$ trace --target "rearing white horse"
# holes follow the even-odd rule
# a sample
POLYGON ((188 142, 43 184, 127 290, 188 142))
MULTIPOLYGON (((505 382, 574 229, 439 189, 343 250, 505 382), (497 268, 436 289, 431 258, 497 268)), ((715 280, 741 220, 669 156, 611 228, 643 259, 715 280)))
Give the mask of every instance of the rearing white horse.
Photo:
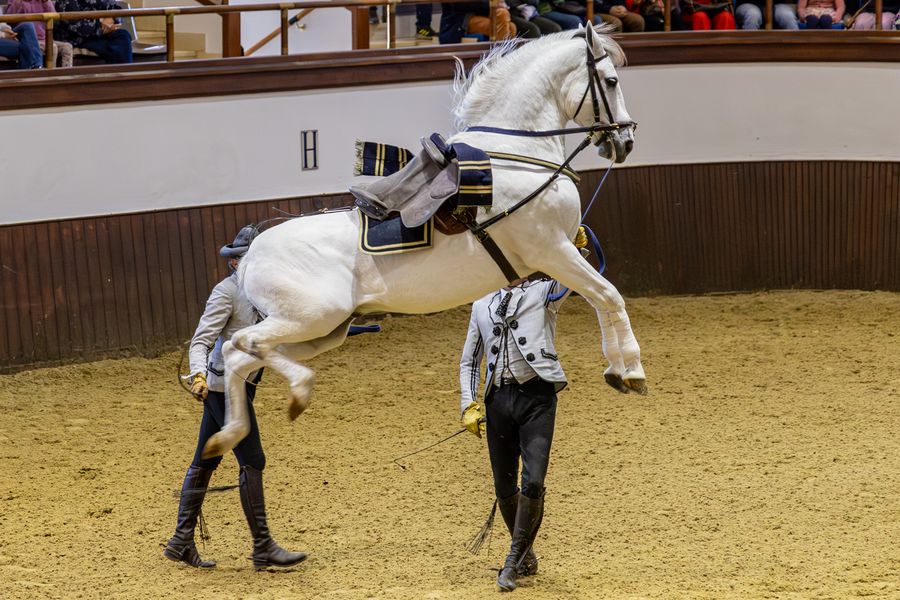
MULTIPOLYGON (((264 365, 284 374, 290 385, 289 417, 293 420, 309 405, 315 374, 299 362, 343 344, 353 317, 376 313, 435 313, 469 302, 508 283, 501 271, 471 232, 450 236, 435 232, 432 249, 402 254, 375 256, 362 253, 357 246, 361 218, 357 209, 293 219, 259 234, 241 262, 238 277, 241 290, 266 318, 260 323, 239 331, 224 347, 228 396, 225 427, 208 442, 203 456, 221 455, 234 447, 249 431, 244 378, 264 365)), ((608 125, 589 134, 602 155, 621 163, 632 149, 634 124, 626 111, 615 68, 625 62, 622 50, 612 39, 589 29, 550 35, 523 45, 505 44, 494 49, 466 76, 461 66, 457 68, 455 117, 460 132, 449 139, 489 151, 523 155, 562 164, 566 159, 562 135, 537 137, 465 129, 476 126, 533 131, 559 130, 571 120, 581 126, 608 125)), ((573 243, 580 221, 580 196, 569 177, 558 177, 532 201, 488 229, 492 237, 516 272, 523 275, 542 271, 582 295, 598 312, 603 339, 602 350, 609 363, 604 376, 619 391, 646 391, 639 350, 620 293, 583 258, 573 243)), ((481 222, 504 211, 546 183, 551 171, 541 166, 498 160, 492 162, 494 206, 477 210, 477 221, 481 222)))

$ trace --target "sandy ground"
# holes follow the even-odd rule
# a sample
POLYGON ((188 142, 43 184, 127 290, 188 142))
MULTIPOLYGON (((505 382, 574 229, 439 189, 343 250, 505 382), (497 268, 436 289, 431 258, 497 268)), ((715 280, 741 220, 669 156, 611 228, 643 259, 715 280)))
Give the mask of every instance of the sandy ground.
MULTIPOLYGON (((788 292, 751 295, 632 299, 628 306, 643 350, 651 395, 620 395, 604 385, 596 319, 582 299, 569 300, 561 313, 558 347, 572 386, 561 394, 544 523, 536 546, 542 571, 516 592, 514 598, 900 598, 900 400, 900 296, 884 293, 788 292)), ((270 525, 277 539, 289 548, 308 550, 311 559, 291 573, 254 572, 247 558, 251 546, 236 491, 209 496, 205 511, 212 538, 201 551, 220 562, 216 571, 200 572, 165 560, 160 552, 175 523, 175 491, 193 452, 200 407, 174 383, 177 354, 154 360, 110 361, 0 376, 0 598, 494 598, 493 571, 504 555, 507 534, 497 527, 488 550, 471 557, 463 547, 485 519, 492 498, 486 447, 468 433, 396 466, 390 460, 458 429, 457 364, 468 317, 466 308, 439 315, 388 320, 383 334, 352 338, 343 348, 314 360, 319 382, 313 406, 295 424, 287 423, 283 383, 269 375, 256 402, 270 465, 266 469, 270 525)), ((236 484, 236 463, 228 456, 213 479, 213 485, 236 484)))

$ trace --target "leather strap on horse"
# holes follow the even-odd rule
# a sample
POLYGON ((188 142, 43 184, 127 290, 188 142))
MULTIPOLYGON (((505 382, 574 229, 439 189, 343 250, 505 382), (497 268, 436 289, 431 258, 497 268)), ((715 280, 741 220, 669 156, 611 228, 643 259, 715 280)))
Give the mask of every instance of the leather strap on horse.
POLYGON ((475 237, 485 248, 510 283, 520 278, 513 267, 505 257, 500 249, 486 231, 487 227, 510 215, 533 199, 551 185, 568 166, 577 154, 581 152, 591 141, 591 136, 586 136, 576 149, 568 156, 564 163, 559 166, 544 183, 524 198, 508 209, 480 224, 463 221, 467 228, 472 232, 475 237))
POLYGON ((476 238, 482 245, 501 270, 509 283, 521 279, 514 268, 505 257, 503 253, 492 238, 489 236, 488 232, 473 223, 467 223, 466 225, 476 238))

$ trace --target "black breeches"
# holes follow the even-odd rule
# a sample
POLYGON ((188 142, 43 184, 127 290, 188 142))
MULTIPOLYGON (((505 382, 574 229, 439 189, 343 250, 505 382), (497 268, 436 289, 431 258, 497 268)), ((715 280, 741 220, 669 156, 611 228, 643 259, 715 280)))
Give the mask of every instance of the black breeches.
POLYGON ((523 385, 507 385, 495 390, 486 401, 487 439, 497 498, 508 498, 516 493, 520 457, 522 464, 521 494, 536 499, 541 496, 548 467, 554 429, 557 398, 552 384, 538 380, 533 380, 523 385))
MULTIPOLYGON (((207 398, 204 402, 204 410, 201 421, 197 446, 192 465, 198 467, 214 470, 222 460, 221 456, 206 459, 202 459, 202 450, 206 443, 212 435, 220 431, 225 421, 225 393, 209 391, 207 398)), ((255 395, 255 386, 247 383, 246 387, 250 428, 248 435, 232 450, 241 467, 248 465, 260 471, 264 469, 266 461, 261 442, 260 434, 252 401, 255 395)))

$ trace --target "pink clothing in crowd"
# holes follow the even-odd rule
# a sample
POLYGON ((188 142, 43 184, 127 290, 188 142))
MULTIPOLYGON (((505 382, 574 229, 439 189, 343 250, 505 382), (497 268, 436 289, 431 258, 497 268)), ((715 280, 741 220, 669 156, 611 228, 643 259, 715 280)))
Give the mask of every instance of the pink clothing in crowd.
MULTIPOLYGON (((6 10, 6 14, 22 14, 33 13, 56 12, 54 4, 52 0, 9 0, 6 10)), ((46 37, 45 30, 45 23, 42 21, 33 21, 34 28, 41 45, 45 42, 46 37)))

